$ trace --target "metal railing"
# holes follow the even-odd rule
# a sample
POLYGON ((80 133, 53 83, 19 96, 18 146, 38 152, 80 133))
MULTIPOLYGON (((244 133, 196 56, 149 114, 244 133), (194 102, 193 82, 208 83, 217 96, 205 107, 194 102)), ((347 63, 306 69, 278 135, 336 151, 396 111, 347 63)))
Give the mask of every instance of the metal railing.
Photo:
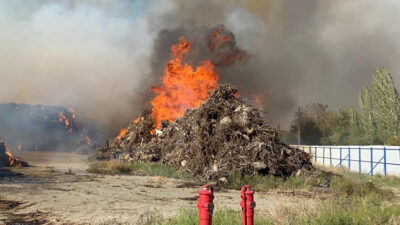
POLYGON ((298 146, 294 146, 310 154, 315 162, 324 165, 335 167, 345 166, 346 167, 353 171, 364 172, 370 175, 374 175, 374 173, 380 173, 384 175, 392 174, 393 175, 400 175, 400 146, 308 146, 302 145, 298 146))

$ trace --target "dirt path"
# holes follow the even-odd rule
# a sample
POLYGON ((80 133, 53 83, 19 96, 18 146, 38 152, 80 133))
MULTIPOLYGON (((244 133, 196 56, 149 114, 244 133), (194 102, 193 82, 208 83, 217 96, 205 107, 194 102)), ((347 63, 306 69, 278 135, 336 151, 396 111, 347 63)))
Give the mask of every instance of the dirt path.
MULTIPOLYGON (((187 208, 196 209, 197 193, 200 187, 180 180, 157 177, 131 176, 109 176, 86 174, 85 169, 87 168, 86 157, 74 154, 38 152, 20 153, 20 157, 30 163, 34 167, 6 170, 0 170, 0 194, 5 200, 0 200, 0 223, 18 224, 114 224, 118 221, 128 224, 142 224, 148 218, 152 216, 170 217, 177 213, 181 208, 187 208)), ((278 211, 287 206, 296 207, 309 207, 315 204, 319 200, 303 196, 291 196, 287 193, 282 194, 276 192, 256 193, 257 213, 271 213, 278 211)), ((230 190, 225 192, 215 192, 215 202, 216 209, 226 207, 239 210, 240 195, 239 191, 230 190)))

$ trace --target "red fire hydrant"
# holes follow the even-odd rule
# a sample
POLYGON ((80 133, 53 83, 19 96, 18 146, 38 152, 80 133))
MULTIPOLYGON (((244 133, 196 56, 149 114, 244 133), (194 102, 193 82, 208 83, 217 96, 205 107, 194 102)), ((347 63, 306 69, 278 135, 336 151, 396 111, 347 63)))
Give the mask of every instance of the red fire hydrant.
POLYGON ((241 200, 240 204, 242 209, 242 221, 243 225, 253 225, 254 223, 254 209, 256 205, 256 203, 254 201, 254 191, 250 189, 250 186, 246 185, 241 188, 241 200))
POLYGON ((199 195, 199 201, 197 205, 197 207, 199 210, 199 225, 211 225, 212 223, 212 215, 214 207, 213 200, 214 199, 213 192, 213 187, 204 184, 202 189, 198 191, 199 195))

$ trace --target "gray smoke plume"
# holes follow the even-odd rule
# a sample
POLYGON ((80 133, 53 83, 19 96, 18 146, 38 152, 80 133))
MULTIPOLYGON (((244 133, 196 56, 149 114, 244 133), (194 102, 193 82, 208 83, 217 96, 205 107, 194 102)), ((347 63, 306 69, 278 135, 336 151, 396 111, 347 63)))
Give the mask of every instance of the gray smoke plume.
POLYGON ((73 1, 66 0, 58 1, 22 1, 6 0, 0 2, 0 103, 12 102, 33 104, 56 105, 76 110, 77 120, 91 121, 107 137, 117 135, 120 128, 126 125, 142 107, 142 103, 139 104, 137 90, 142 78, 148 71, 149 50, 152 44, 152 37, 147 28, 147 18, 143 11, 150 7, 139 1, 101 1, 95 0, 73 1))

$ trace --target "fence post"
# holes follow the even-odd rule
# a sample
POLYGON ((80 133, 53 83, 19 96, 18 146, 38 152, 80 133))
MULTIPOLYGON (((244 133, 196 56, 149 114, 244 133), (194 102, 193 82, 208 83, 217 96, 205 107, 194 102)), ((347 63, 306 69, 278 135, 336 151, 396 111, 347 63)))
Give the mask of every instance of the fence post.
POLYGON ((361 173, 361 147, 358 147, 359 155, 359 161, 358 159, 359 165, 359 173, 361 173))
POLYGON ((323 160, 323 166, 325 163, 325 147, 323 147, 323 158, 322 156, 323 160))
POLYGON ((329 152, 330 156, 330 166, 332 166, 332 147, 329 147, 329 150, 330 154, 329 152))
POLYGON ((385 158, 383 158, 384 162, 384 175, 388 174, 387 173, 386 157, 386 145, 383 150, 383 155, 384 153, 383 157, 385 158))
POLYGON ((348 165, 349 171, 351 168, 351 150, 349 146, 348 148, 348 165))
POLYGON ((371 145, 370 150, 370 166, 371 170, 370 173, 372 177, 373 175, 373 148, 371 145))
POLYGON ((340 147, 340 156, 339 160, 340 158, 339 165, 340 167, 342 163, 342 147, 340 147))
POLYGON ((315 162, 317 162, 317 147, 315 147, 315 162))

